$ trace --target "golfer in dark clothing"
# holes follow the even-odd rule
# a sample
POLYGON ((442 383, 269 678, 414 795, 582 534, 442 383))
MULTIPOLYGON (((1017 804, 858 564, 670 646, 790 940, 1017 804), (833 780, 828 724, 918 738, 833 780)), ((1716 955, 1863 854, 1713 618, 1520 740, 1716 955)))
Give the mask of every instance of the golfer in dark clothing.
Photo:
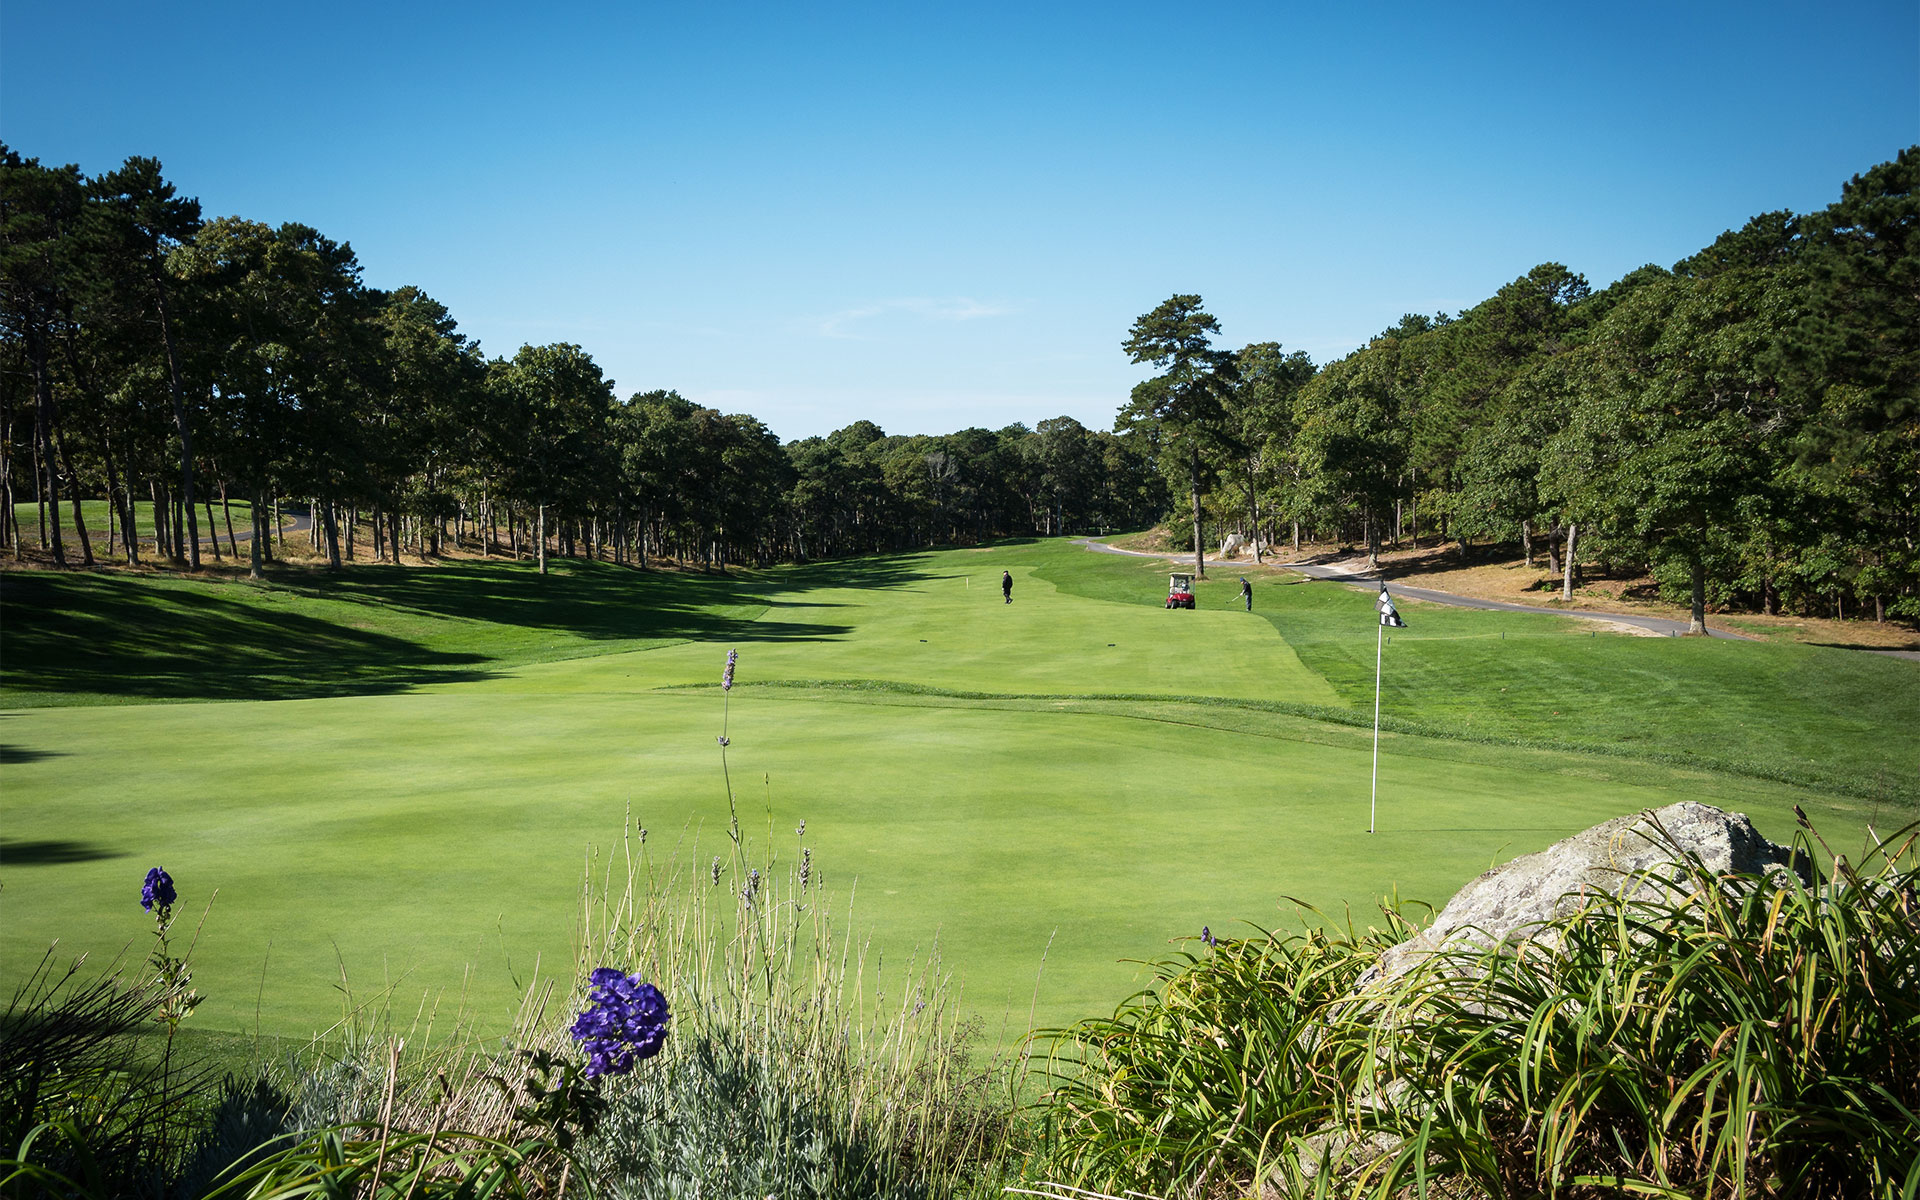
POLYGON ((1241 590, 1241 594, 1245 603, 1246 611, 1250 612, 1252 603, 1252 589, 1250 583, 1245 577, 1240 577, 1241 590))
POLYGON ((1013 583, 1010 572, 1003 571, 1003 576, 1001 584, 1005 604, 1011 604, 1011 594, 1013 583))

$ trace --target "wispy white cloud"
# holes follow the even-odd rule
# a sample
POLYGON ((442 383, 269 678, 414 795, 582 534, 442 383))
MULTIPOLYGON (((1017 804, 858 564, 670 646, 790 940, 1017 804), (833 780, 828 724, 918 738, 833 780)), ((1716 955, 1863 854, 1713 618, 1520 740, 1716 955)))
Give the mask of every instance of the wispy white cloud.
POLYGON ((1008 305, 982 302, 966 297, 944 298, 907 298, 887 300, 831 314, 818 323, 818 335, 831 338, 856 339, 864 336, 854 329, 861 322, 895 313, 902 313, 931 321, 960 322, 1010 315, 1018 310, 1008 305))

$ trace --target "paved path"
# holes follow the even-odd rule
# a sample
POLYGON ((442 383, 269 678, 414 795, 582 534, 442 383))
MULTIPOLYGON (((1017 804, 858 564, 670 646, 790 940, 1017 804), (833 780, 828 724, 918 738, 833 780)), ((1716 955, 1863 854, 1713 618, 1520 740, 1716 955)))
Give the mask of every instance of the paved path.
MULTIPOLYGON (((1677 636, 1686 632, 1688 622, 1634 614, 1529 606, 1465 596, 1448 592, 1391 583, 1391 594, 1442 604, 1484 610, 1542 614, 1634 626, 1662 636, 1677 636)), ((1357 588, 1376 589, 1382 581, 1378 575, 1308 562, 1287 563, 1269 559, 1265 565, 1278 566, 1313 578, 1346 582, 1357 588)), ((1091 539, 1076 539, 1076 543, 1094 551, 1190 563, 1192 558, 1149 552, 1123 550, 1091 539)), ((1760 640, 1727 631, 1709 628, 1709 636, 1734 640, 1760 640)), ((1247 564, 1213 559, 1210 565, 1228 568, 1247 564)), ((1912 652, 1895 652, 1905 656, 1920 657, 1912 652)))
MULTIPOLYGON (((313 518, 302 508, 298 509, 283 505, 283 520, 291 522, 283 525, 281 532, 285 534, 306 532, 312 528, 313 518)), ((249 542, 253 539, 252 524, 249 520, 244 527, 237 524, 233 527, 232 535, 235 541, 249 542)), ((223 532, 201 532, 199 540, 202 546, 218 543, 228 536, 223 532)), ((142 535, 140 540, 143 546, 154 545, 154 537, 142 535)))

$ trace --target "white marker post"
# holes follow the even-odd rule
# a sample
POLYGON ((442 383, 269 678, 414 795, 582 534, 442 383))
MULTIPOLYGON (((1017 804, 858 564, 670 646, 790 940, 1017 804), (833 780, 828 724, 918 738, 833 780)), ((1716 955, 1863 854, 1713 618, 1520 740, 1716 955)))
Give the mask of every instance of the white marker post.
POLYGON ((1369 835, 1374 833, 1377 808, 1378 752, 1379 740, 1379 720, 1381 697, 1381 672, 1384 632, 1386 627, 1405 628, 1405 622, 1398 614, 1383 581, 1377 601, 1379 617, 1377 633, 1376 658, 1376 703, 1375 707, 1372 770, 1372 796, 1370 803, 1369 835))

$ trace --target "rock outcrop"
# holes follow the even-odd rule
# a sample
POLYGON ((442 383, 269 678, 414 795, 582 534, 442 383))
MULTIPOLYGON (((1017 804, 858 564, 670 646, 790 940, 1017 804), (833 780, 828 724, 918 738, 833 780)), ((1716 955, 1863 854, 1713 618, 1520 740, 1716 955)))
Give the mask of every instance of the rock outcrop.
POLYGON ((1483 944, 1527 939, 1532 928, 1576 908, 1584 896, 1619 893, 1631 886, 1634 895, 1652 895, 1662 888, 1660 866, 1677 863, 1681 854, 1694 856, 1714 874, 1737 872, 1772 876, 1785 870, 1806 874, 1790 849, 1762 838, 1743 814, 1729 814, 1706 804, 1685 802, 1608 821, 1536 853, 1517 858, 1478 877, 1455 894, 1425 931, 1384 953, 1378 965, 1359 980, 1362 987, 1397 976, 1446 943, 1465 936, 1483 944))

